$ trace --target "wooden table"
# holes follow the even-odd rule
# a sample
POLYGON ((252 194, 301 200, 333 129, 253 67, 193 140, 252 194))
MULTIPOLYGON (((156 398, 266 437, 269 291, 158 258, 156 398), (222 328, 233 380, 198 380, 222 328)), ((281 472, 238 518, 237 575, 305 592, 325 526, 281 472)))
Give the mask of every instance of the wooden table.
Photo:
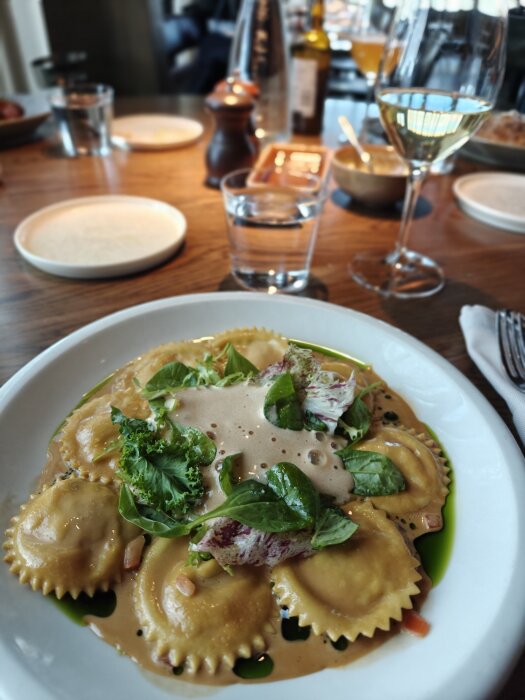
MULTIPOLYGON (((174 295, 238 288, 230 276, 224 214, 220 193, 203 185, 205 174, 205 154, 212 127, 211 117, 203 112, 201 98, 178 97, 130 98, 117 101, 117 114, 159 111, 197 117, 206 125, 205 137, 193 146, 176 151, 148 153, 113 152, 109 158, 63 158, 50 137, 0 151, 4 182, 0 189, 0 324, 1 332, 0 383, 5 381, 38 353, 76 329, 107 314, 140 303, 174 295), (20 220, 42 207, 67 198, 110 193, 155 197, 181 209, 188 221, 187 241, 180 253, 156 269, 119 279, 80 281, 50 276, 32 267, 17 254, 11 236, 20 220)), ((393 246, 399 225, 399 212, 393 211, 376 214, 350 206, 348 196, 334 188, 325 209, 313 263, 312 282, 304 294, 367 313, 408 332, 446 358, 478 387, 516 436, 508 408, 469 359, 457 320, 463 304, 481 304, 493 308, 509 307, 525 312, 525 237, 499 230, 469 218, 459 210, 452 195, 452 182, 457 175, 482 167, 460 160, 453 175, 431 177, 424 186, 410 243, 415 250, 428 254, 442 265, 448 278, 444 291, 426 300, 404 301, 386 300, 358 286, 348 276, 348 264, 354 252, 373 246, 393 246)), ((525 695, 525 655, 500 696, 501 700, 517 700, 525 695)), ((324 139, 329 146, 337 146, 336 113, 348 105, 329 102, 327 112, 328 127, 324 139)), ((45 126, 51 135, 51 124, 45 126)))

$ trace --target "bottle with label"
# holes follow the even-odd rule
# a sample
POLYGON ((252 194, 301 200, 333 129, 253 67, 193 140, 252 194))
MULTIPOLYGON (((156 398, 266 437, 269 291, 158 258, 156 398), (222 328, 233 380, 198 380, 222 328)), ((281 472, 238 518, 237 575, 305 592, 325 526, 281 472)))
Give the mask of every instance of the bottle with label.
POLYGON ((261 147, 271 142, 287 140, 290 135, 289 84, 289 60, 283 10, 281 0, 243 0, 238 16, 229 59, 228 75, 237 75, 241 81, 254 83, 259 90, 255 108, 255 135, 261 147))
POLYGON ((297 134, 316 135, 321 133, 323 120, 324 104, 326 96, 331 59, 329 38, 323 27, 324 19, 324 0, 313 0, 310 15, 309 27, 292 47, 292 74, 291 81, 292 89, 291 98, 292 120, 293 131, 297 134))

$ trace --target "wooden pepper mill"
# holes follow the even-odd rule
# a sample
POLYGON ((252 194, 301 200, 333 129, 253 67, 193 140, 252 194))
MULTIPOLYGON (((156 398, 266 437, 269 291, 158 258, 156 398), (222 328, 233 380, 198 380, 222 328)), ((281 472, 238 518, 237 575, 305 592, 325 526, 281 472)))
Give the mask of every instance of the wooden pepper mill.
POLYGON ((219 86, 207 97, 205 102, 206 106, 212 113, 215 119, 215 131, 209 144, 206 155, 206 162, 208 174, 205 183, 209 186, 218 188, 222 177, 228 173, 239 168, 250 167, 254 164, 257 155, 257 151, 254 141, 250 136, 250 119, 256 102, 245 90, 240 90, 234 78, 229 78, 219 86))

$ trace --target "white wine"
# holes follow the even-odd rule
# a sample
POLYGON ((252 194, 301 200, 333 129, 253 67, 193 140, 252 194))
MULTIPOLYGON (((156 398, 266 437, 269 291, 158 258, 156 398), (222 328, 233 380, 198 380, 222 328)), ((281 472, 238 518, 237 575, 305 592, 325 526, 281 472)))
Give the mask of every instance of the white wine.
POLYGON ((383 124, 392 143, 401 155, 410 162, 422 164, 443 160, 466 143, 490 112, 492 107, 490 103, 477 97, 472 97, 461 94, 424 89, 401 89, 382 89, 377 96, 377 100, 383 124))

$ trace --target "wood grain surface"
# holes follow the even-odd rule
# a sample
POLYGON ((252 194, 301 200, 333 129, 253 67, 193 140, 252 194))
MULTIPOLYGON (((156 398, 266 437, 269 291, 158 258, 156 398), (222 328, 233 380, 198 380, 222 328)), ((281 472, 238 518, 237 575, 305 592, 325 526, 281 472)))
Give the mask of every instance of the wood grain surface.
MULTIPOLYGON (((239 289, 230 275, 225 220, 220 192, 205 187, 205 153, 213 126, 211 116, 204 112, 200 97, 173 97, 117 99, 116 114, 159 112, 196 117, 205 125, 205 136, 193 146, 165 152, 113 152, 108 158, 64 158, 55 140, 51 121, 45 125, 39 137, 26 144, 0 149, 3 183, 0 187, 0 383, 6 380, 44 349, 80 327, 103 316, 135 304, 180 294, 239 289), (33 268, 16 252, 12 237, 18 222, 38 209, 68 198, 109 193, 148 196, 179 207, 188 220, 187 240, 179 253, 153 270, 117 279, 76 281, 52 276, 33 268)), ((460 159, 452 175, 430 177, 424 187, 412 233, 411 247, 436 259, 444 269, 448 280, 442 293, 425 300, 406 301, 386 300, 358 286, 348 276, 348 263, 355 252, 367 248, 393 246, 399 225, 399 210, 369 211, 352 205, 350 199, 332 183, 330 197, 325 207, 313 263, 311 284, 303 294, 361 311, 412 334, 452 363, 481 391, 516 436, 509 410, 468 357, 457 318, 464 304, 482 304, 494 309, 508 307, 525 312, 525 236, 500 230, 465 216, 453 200, 452 185, 456 176, 475 170, 495 170, 460 159)), ((525 697, 525 656, 501 692, 500 700, 514 700, 525 697)), ((337 146, 336 114, 347 109, 344 102, 329 101, 324 140, 329 146, 337 146)))

